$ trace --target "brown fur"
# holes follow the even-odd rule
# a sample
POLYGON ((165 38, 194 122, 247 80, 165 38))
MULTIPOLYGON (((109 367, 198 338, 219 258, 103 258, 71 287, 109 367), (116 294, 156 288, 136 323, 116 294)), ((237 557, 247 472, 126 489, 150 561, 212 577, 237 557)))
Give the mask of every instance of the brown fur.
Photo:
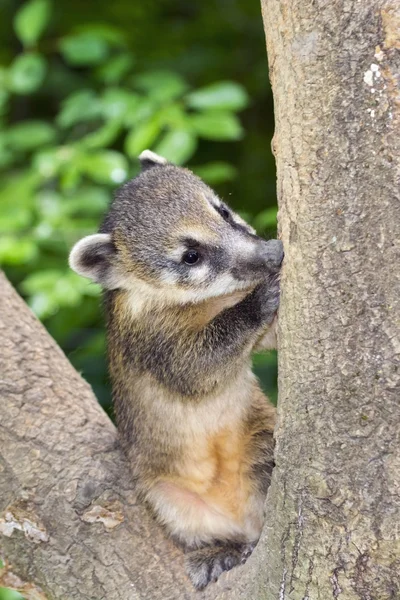
POLYGON ((147 152, 143 158, 144 172, 119 190, 99 233, 80 240, 71 253, 70 264, 78 272, 102 284, 105 290, 109 363, 117 422, 124 448, 130 460, 138 490, 170 535, 188 550, 188 573, 196 588, 200 589, 222 572, 245 560, 259 537, 263 520, 263 505, 273 465, 273 432, 276 411, 263 394, 251 370, 251 353, 255 347, 273 343, 271 332, 279 301, 279 268, 283 257, 282 244, 276 240, 264 241, 238 216, 228 209, 204 183, 187 170, 175 167, 147 152), (196 267, 187 262, 187 252, 198 252, 196 267))

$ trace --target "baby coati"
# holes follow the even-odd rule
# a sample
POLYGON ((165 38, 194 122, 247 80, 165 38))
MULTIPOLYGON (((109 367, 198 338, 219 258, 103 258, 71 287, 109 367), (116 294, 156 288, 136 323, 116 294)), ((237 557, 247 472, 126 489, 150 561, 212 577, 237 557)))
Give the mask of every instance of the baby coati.
POLYGON ((273 464, 273 432, 276 411, 263 394, 251 369, 251 351, 273 344, 275 319, 279 301, 279 271, 283 256, 282 243, 277 240, 264 241, 205 184, 189 170, 175 166, 148 150, 140 155, 142 172, 118 191, 98 234, 90 235, 77 243, 70 254, 71 269, 103 285, 107 320, 109 363, 118 428, 140 492, 173 539, 187 551, 187 569, 194 586, 199 589, 216 580, 221 573, 245 561, 258 540, 263 522, 263 506, 273 464))

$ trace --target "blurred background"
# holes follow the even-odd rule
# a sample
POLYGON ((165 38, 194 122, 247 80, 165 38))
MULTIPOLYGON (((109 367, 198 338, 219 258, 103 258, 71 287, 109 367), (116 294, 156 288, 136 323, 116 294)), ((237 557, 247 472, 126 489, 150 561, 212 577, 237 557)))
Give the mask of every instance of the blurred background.
MULTIPOLYGON (((99 400, 108 409, 110 397, 105 364, 104 331, 98 287, 70 272, 67 265, 68 251, 79 237, 95 232, 116 186, 137 173, 137 155, 148 147, 175 162, 185 164, 197 172, 266 237, 275 237, 276 208, 274 163, 269 144, 273 131, 273 113, 259 0, 204 0, 192 3, 181 0, 147 0, 143 2, 92 0, 32 0, 25 2, 2 0, 2 18, 0 24, 0 105, 1 117, 0 162, 3 177, 0 192, 0 261, 7 274, 75 366, 91 384, 99 400)), ((256 369, 274 396, 275 360, 272 355, 256 358, 256 369)))
MULTIPOLYGON (((84 378, 89 381, 102 406, 112 415, 106 365, 104 328, 99 288, 69 271, 67 263, 68 251, 80 237, 95 232, 116 186, 138 173, 137 155, 148 147, 172 161, 192 168, 267 238, 276 236, 275 167, 269 144, 273 133, 273 109, 259 0, 148 0, 144 2, 97 0, 1 0, 0 37, 0 167, 2 171, 0 194, 0 265, 84 378)), ((255 369, 269 395, 276 400, 276 356, 272 352, 255 357, 255 369)), ((9 600, 5 590, 0 591, 0 600, 9 600)))

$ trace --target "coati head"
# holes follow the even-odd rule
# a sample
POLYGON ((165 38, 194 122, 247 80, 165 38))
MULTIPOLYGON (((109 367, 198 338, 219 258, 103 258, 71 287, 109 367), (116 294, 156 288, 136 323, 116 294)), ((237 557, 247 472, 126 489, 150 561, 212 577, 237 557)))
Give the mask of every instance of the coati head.
POLYGON ((146 149, 140 156, 142 172, 119 189, 98 234, 86 236, 75 245, 70 254, 70 267, 78 273, 99 283, 106 289, 123 289, 143 292, 147 297, 156 295, 161 301, 185 304, 253 288, 265 279, 266 273, 278 272, 283 256, 282 243, 277 240, 263 241, 248 224, 223 203, 209 187, 189 170, 170 164, 163 158, 146 149))

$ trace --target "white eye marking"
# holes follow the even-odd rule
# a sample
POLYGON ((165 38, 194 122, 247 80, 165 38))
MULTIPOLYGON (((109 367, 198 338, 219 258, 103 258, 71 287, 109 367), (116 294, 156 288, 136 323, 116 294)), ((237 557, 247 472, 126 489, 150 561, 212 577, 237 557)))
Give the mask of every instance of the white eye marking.
POLYGON ((211 201, 210 199, 210 204, 214 207, 220 207, 222 203, 221 202, 219 198, 215 196, 211 201))
POLYGON ((206 287, 204 298, 213 297, 225 294, 230 292, 235 291, 241 287, 237 280, 229 273, 224 273, 216 278, 211 284, 206 287))
POLYGON ((244 257, 248 257, 255 254, 257 248, 257 244, 250 238, 248 239, 244 236, 237 239, 235 238, 234 245, 235 243, 235 254, 240 255, 244 257))
POLYGON ((190 270, 189 276, 192 281, 201 282, 206 280, 210 270, 209 266, 205 264, 204 264, 194 269, 190 270))
POLYGON ((177 274, 172 271, 164 270, 159 276, 160 281, 169 285, 174 285, 178 282, 178 278, 177 274))
MULTIPOLYGON (((236 224, 244 226, 250 233, 256 234, 256 230, 252 227, 243 219, 239 215, 228 208, 225 209, 229 212, 230 217, 236 224)), ((220 214, 219 210, 223 204, 217 196, 213 196, 212 199, 208 198, 204 193, 203 196, 208 205, 212 207, 212 209, 220 214)))
POLYGON ((181 262, 183 254, 189 249, 183 244, 179 244, 179 246, 178 246, 172 250, 167 252, 168 258, 169 258, 177 262, 181 262))
POLYGON ((213 212, 218 209, 221 205, 221 202, 218 197, 214 196, 212 198, 208 197, 205 193, 202 193, 202 196, 207 206, 212 209, 213 212))
POLYGON ((234 222, 247 228, 251 233, 256 234, 256 230, 251 226, 243 219, 238 215, 236 213, 232 213, 231 215, 234 221, 234 222))

